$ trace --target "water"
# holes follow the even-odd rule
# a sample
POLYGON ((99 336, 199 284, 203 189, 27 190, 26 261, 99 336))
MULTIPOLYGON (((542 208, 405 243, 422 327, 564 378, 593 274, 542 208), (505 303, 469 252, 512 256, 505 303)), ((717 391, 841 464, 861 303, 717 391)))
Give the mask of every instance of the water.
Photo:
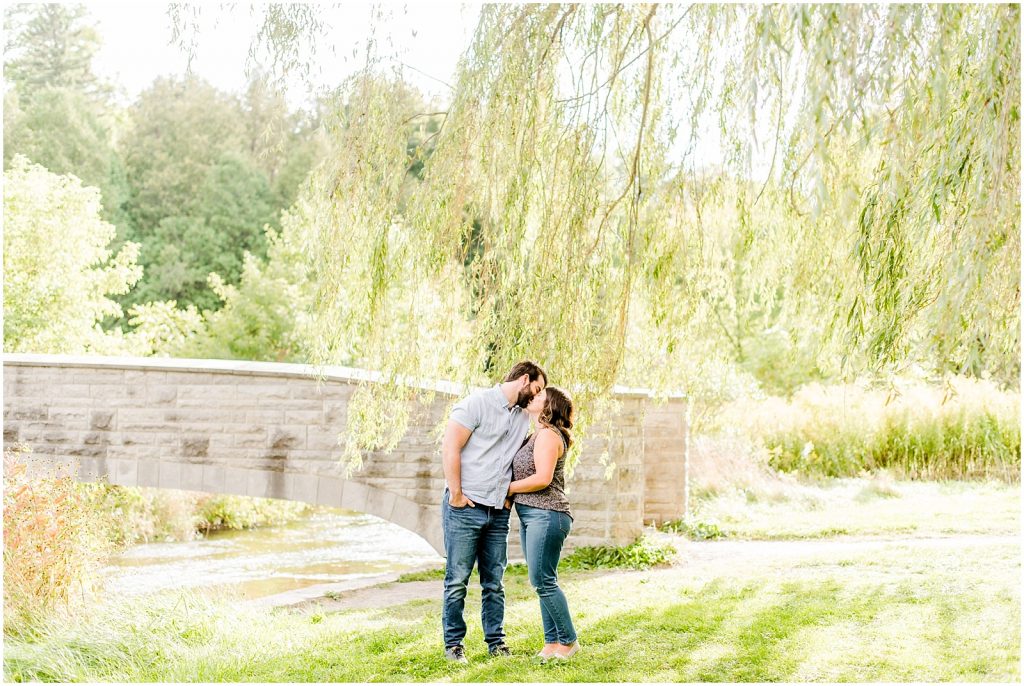
POLYGON ((373 516, 348 511, 324 508, 286 525, 249 530, 213 532, 207 538, 190 542, 141 544, 132 547, 111 559, 103 571, 107 593, 133 595, 166 590, 190 588, 208 592, 225 592, 248 600, 328 583, 357 581, 385 574, 443 565, 443 559, 425 541, 409 531, 373 516))

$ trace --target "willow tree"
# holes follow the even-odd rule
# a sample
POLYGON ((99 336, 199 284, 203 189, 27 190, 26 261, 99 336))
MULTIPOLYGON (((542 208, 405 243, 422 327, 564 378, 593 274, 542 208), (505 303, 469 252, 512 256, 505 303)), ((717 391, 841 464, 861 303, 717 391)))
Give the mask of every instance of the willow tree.
MULTIPOLYGON (((396 95, 401 75, 374 39, 368 42, 365 65, 341 89, 345 106, 332 129, 337 153, 312 176, 306 198, 308 251, 316 266, 319 362, 329 363, 346 349, 392 382, 360 388, 350 416, 350 451, 391 446, 403 432, 409 378, 446 377, 470 384, 491 380, 520 357, 532 357, 547 366, 554 381, 576 391, 586 423, 623 377, 625 351, 639 345, 649 361, 645 383, 669 390, 686 364, 680 343, 692 327, 706 325, 707 280, 726 277, 702 249, 710 210, 729 202, 731 232, 754 259, 735 260, 747 273, 746 298, 770 304, 781 293, 824 322, 823 350, 851 364, 890 365, 929 354, 946 369, 973 370, 982 358, 1012 379, 1019 364, 1019 8, 1015 6, 931 6, 497 5, 483 5, 473 39, 460 60, 443 117, 415 183, 410 183, 409 126, 435 112, 410 111, 396 95), (715 137, 723 155, 709 161, 705 137, 715 137)), ((296 68, 306 25, 323 33, 322 20, 307 8, 273 7, 257 41, 279 63, 296 68)))

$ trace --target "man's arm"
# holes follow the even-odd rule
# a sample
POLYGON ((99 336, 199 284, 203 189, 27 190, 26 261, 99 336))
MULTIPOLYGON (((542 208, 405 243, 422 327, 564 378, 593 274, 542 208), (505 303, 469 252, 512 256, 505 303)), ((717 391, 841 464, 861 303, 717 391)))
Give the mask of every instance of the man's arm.
POLYGON ((461 480, 461 451, 473 432, 454 420, 450 420, 447 425, 442 443, 442 454, 444 475, 450 492, 450 504, 454 507, 476 507, 474 503, 463 495, 461 480))

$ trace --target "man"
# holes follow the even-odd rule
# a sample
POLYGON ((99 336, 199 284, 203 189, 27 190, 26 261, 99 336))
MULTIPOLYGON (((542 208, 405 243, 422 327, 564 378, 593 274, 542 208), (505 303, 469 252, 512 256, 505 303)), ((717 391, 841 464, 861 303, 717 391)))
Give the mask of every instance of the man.
POLYGON ((512 460, 523 442, 529 427, 529 419, 523 408, 548 384, 545 372, 533 362, 523 361, 513 367, 502 384, 472 393, 453 407, 442 443, 442 453, 446 487, 442 505, 442 520, 447 560, 442 615, 446 659, 466 664, 463 640, 467 631, 463 615, 467 586, 474 564, 478 565, 482 594, 481 615, 485 641, 491 656, 509 656, 510 652, 504 641, 504 599, 503 576, 507 563, 507 544, 510 510, 505 507, 505 500, 512 475, 512 460))

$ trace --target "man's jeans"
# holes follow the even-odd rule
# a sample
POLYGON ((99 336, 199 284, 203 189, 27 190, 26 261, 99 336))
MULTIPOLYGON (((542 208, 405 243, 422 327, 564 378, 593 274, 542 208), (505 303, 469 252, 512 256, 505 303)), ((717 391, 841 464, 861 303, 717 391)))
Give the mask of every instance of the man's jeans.
POLYGON ((567 513, 517 504, 515 505, 520 521, 521 544, 527 563, 530 581, 539 596, 543 628, 546 643, 572 644, 577 638, 571 619, 566 599, 557 582, 557 568, 563 543, 570 531, 572 520, 567 513))
POLYGON ((446 488, 441 508, 446 557, 442 619, 445 647, 461 645, 466 633, 466 626, 463 616, 467 586, 474 564, 478 563, 482 592, 481 615, 485 641, 490 647, 504 642, 504 599, 503 576, 507 563, 507 544, 510 510, 477 504, 473 507, 454 508, 449 503, 449 493, 446 488))

